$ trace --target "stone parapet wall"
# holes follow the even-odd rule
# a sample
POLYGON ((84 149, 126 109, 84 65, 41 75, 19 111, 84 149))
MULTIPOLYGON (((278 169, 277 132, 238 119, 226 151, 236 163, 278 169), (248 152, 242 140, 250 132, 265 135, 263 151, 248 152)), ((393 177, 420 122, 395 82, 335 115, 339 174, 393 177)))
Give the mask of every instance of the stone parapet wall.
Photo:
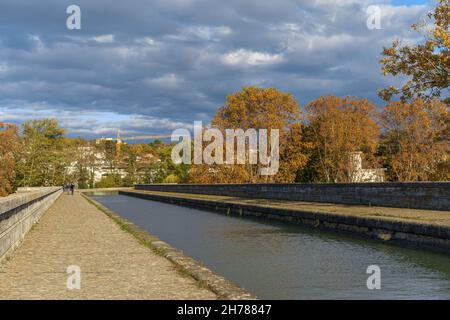
POLYGON ((54 202, 58 198, 62 192, 62 188, 58 187, 46 187, 42 188, 19 189, 17 193, 0 199, 0 261, 10 254, 19 244, 26 234, 39 219, 42 215, 54 202))
POLYGON ((164 184, 136 185, 134 189, 139 190, 217 195, 286 200, 319 202, 328 203, 362 205, 437 210, 450 210, 450 182, 423 182, 421 183, 334 183, 288 184, 164 184))

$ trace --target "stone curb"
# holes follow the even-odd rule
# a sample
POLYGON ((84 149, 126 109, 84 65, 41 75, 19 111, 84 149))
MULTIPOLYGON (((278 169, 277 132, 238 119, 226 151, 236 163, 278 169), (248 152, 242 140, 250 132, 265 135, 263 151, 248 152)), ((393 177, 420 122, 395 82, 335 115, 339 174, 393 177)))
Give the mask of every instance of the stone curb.
POLYGON ((232 283, 228 280, 207 268, 197 261, 192 258, 187 256, 167 243, 114 212, 88 196, 81 192, 80 193, 85 199, 107 215, 123 229, 135 237, 143 244, 149 247, 169 260, 177 266, 184 273, 190 276, 213 292, 218 295, 219 299, 230 300, 254 300, 258 298, 244 289, 232 283))

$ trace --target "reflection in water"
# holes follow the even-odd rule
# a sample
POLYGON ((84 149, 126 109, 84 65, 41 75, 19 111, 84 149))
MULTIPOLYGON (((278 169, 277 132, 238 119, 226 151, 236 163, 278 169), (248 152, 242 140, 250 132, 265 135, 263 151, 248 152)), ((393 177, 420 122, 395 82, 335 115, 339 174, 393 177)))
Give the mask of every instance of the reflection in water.
POLYGON ((277 299, 450 299, 450 257, 446 255, 398 247, 326 232, 307 229, 297 225, 254 218, 230 216, 119 195, 120 196, 94 196, 96 200, 194 258, 202 262, 211 269, 252 292, 261 298, 277 299), (366 286, 367 275, 366 270, 368 266, 376 264, 381 268, 381 290, 368 290, 366 286))

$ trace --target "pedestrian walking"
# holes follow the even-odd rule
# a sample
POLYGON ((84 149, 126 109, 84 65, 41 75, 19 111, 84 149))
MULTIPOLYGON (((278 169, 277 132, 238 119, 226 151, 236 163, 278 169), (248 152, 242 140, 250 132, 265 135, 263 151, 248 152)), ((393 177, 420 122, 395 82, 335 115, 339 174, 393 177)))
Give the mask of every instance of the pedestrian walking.
POLYGON ((71 195, 74 195, 74 191, 75 187, 74 183, 71 183, 70 186, 70 191, 71 195))

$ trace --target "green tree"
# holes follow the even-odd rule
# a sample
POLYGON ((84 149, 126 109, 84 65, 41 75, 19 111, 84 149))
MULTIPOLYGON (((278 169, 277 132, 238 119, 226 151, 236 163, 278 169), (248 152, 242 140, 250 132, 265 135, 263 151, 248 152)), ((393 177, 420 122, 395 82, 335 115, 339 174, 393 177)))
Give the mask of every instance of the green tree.
POLYGON ((106 188, 121 187, 123 182, 121 176, 117 174, 110 174, 106 176, 102 178, 103 179, 96 184, 96 188, 106 188))
POLYGON ((156 140, 148 145, 152 148, 152 153, 155 155, 150 165, 146 168, 145 183, 162 183, 169 176, 176 176, 179 182, 187 182, 188 178, 188 173, 190 166, 185 164, 174 164, 171 158, 171 152, 174 144, 170 143, 168 144, 163 142, 159 140, 156 140))
POLYGON ((123 181, 123 186, 132 186, 137 183, 142 183, 145 179, 145 175, 149 167, 152 167, 154 159, 154 154, 153 150, 150 145, 142 143, 140 144, 125 144, 121 146, 119 166, 125 174, 123 181))
POLYGON ((180 178, 178 176, 174 174, 170 174, 170 175, 166 177, 163 181, 165 183, 170 183, 175 184, 173 183, 178 183, 180 182, 180 178))
POLYGON ((64 176, 66 170, 67 162, 64 152, 64 129, 59 128, 56 120, 52 119, 45 119, 41 120, 34 120, 26 122, 22 125, 23 130, 20 142, 20 146, 16 161, 17 173, 17 184, 20 186, 44 186, 59 185, 63 184, 64 176))

